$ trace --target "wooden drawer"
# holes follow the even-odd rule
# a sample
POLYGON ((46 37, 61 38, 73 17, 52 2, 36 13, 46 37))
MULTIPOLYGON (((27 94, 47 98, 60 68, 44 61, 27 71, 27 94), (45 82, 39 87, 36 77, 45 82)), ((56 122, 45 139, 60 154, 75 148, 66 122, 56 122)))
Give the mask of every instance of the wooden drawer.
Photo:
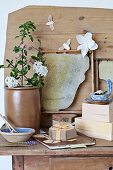
POLYGON ((70 157, 68 158, 52 158, 51 161, 51 170, 112 170, 109 168, 113 166, 113 157, 90 157, 82 158, 84 157, 80 158, 70 157))
POLYGON ((49 170, 49 157, 43 156, 24 156, 24 170, 49 170))
POLYGON ((111 170, 113 169, 109 167, 113 167, 113 157, 62 157, 52 158, 41 156, 24 156, 24 170, 57 170, 111 170))

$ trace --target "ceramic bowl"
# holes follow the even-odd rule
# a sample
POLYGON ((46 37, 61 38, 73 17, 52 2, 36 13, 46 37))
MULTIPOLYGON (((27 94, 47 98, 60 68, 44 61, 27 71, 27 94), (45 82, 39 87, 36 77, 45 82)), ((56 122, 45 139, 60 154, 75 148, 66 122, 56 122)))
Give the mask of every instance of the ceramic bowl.
POLYGON ((99 101, 103 100, 107 100, 109 96, 110 95, 104 94, 106 95, 96 95, 95 93, 91 93, 90 97, 92 98, 90 99, 97 100, 101 100, 99 101))
POLYGON ((16 130, 20 133, 11 133, 9 129, 4 129, 0 130, 0 134, 9 142, 22 142, 28 140, 35 132, 35 130, 31 128, 15 128, 15 130, 16 130))

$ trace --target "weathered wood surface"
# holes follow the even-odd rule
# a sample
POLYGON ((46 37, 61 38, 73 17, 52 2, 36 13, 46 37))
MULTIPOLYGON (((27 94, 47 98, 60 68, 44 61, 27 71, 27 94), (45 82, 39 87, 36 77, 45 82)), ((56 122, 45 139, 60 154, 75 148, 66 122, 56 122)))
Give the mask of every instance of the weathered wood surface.
MULTIPOLYGON (((108 141, 104 140, 96 139, 96 146, 94 146, 86 148, 72 149, 68 149, 52 150, 47 149, 46 147, 39 143, 35 144, 37 145, 26 147, 0 147, 0 155, 29 155, 46 156, 50 156, 54 157, 59 156, 71 157, 82 156, 88 156, 86 157, 93 156, 113 156, 113 141, 108 141)), ((2 140, 3 141, 1 134, 0 136, 0 144, 2 140)), ((21 159, 20 157, 20 161, 21 163, 21 159)), ((16 162, 15 163, 16 165, 16 162)))
POLYGON ((80 170, 78 169, 87 170, 109 170, 109 167, 113 167, 113 157, 108 157, 110 158, 106 157, 102 158, 96 157, 97 158, 92 157, 88 158, 89 157, 85 158, 71 158, 73 157, 68 158, 64 158, 60 157, 61 158, 51 158, 51 164, 50 162, 51 168, 53 170, 80 170))
MULTIPOLYGON (((7 37, 6 47, 5 54, 5 58, 13 58, 15 55, 12 50, 16 43, 18 44, 19 40, 14 38, 17 33, 18 35, 18 26, 22 23, 28 20, 30 20, 34 21, 37 27, 37 31, 33 33, 35 40, 33 44, 34 48, 38 46, 37 40, 36 42, 37 37, 41 39, 42 43, 42 49, 45 50, 58 50, 59 47, 70 38, 72 40, 71 43, 71 49, 74 50, 77 48, 78 44, 76 40, 75 36, 79 34, 83 34, 89 31, 93 33, 93 38, 97 43, 99 45, 99 49, 95 51, 95 58, 112 58, 113 50, 113 29, 111 29, 113 26, 113 10, 107 9, 80 8, 56 7, 49 7, 33 6, 29 6, 22 9, 9 14, 8 20, 7 37), (49 27, 45 25, 48 20, 48 15, 52 15, 53 17, 54 24, 55 30, 52 32, 49 27)), ((92 90, 91 84, 92 80, 91 75, 91 68, 88 72, 87 70, 85 82, 82 83, 79 88, 72 104, 67 110, 81 110, 81 104, 84 99, 89 96, 89 94, 92 90)), ((100 81, 100 88, 106 89, 106 85, 104 81, 100 81)), ((29 55, 34 54, 37 52, 33 49, 29 51, 29 55)), ((9 69, 5 70, 5 77, 8 73, 9 69)), ((28 39, 28 47, 32 46, 31 45, 30 41, 28 39)))
POLYGON ((24 170, 44 170, 42 169, 51 170, 76 170, 80 169, 85 170, 109 170, 110 167, 113 167, 113 157, 88 157, 86 158, 82 157, 76 158, 78 157, 58 157, 54 158, 50 157, 34 156, 24 156, 24 170))
MULTIPOLYGON (((40 156, 36 156, 33 155, 29 156, 24 156, 23 164, 24 170, 44 170, 42 169, 51 170, 76 170, 80 169, 85 170, 111 170, 113 166, 113 157, 54 157, 40 156)), ((16 167, 16 170, 21 170, 20 163, 19 164, 20 160, 18 159, 17 159, 20 156, 13 156, 13 159, 16 159, 18 160, 16 160, 18 163, 16 167)), ((15 165, 13 165, 13 169, 15 170, 15 165)))
POLYGON ((52 169, 48 167, 50 167, 49 164, 49 157, 45 156, 24 156, 24 170, 48 170, 52 169))
POLYGON ((12 157, 12 164, 13 170, 24 170, 24 156, 16 155, 12 157))

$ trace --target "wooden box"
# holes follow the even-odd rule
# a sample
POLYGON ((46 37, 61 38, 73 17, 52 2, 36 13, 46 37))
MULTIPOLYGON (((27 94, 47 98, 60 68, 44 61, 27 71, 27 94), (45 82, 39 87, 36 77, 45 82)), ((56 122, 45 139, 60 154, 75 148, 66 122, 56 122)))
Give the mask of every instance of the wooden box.
POLYGON ((49 135, 53 140, 57 140, 64 141, 75 138, 77 134, 76 131, 77 130, 73 127, 69 127, 69 129, 59 129, 53 126, 54 127, 49 128, 49 135))
POLYGON ((75 118, 75 127, 78 132, 82 132, 81 133, 91 137, 100 138, 100 139, 113 140, 113 123, 108 123, 96 121, 89 120, 85 120, 80 117, 79 118, 75 118))
POLYGON ((82 119, 89 120, 101 121, 106 122, 113 122, 113 102, 110 103, 106 105, 92 104, 86 103, 82 103, 82 119))

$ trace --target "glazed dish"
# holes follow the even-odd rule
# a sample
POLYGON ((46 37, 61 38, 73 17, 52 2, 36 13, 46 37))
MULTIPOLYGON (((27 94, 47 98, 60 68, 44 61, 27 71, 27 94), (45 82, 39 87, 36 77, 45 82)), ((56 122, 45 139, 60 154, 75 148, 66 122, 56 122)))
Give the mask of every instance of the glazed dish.
POLYGON ((28 140, 35 132, 35 130, 31 128, 16 128, 14 129, 18 132, 16 133, 12 131, 12 132, 8 129, 4 129, 0 130, 0 133, 7 141, 12 142, 22 142, 28 140))
POLYGON ((108 100, 108 97, 111 95, 112 91, 112 81, 108 79, 107 82, 108 91, 103 92, 102 90, 99 90, 95 92, 90 94, 90 98, 93 100, 99 101, 108 100))

